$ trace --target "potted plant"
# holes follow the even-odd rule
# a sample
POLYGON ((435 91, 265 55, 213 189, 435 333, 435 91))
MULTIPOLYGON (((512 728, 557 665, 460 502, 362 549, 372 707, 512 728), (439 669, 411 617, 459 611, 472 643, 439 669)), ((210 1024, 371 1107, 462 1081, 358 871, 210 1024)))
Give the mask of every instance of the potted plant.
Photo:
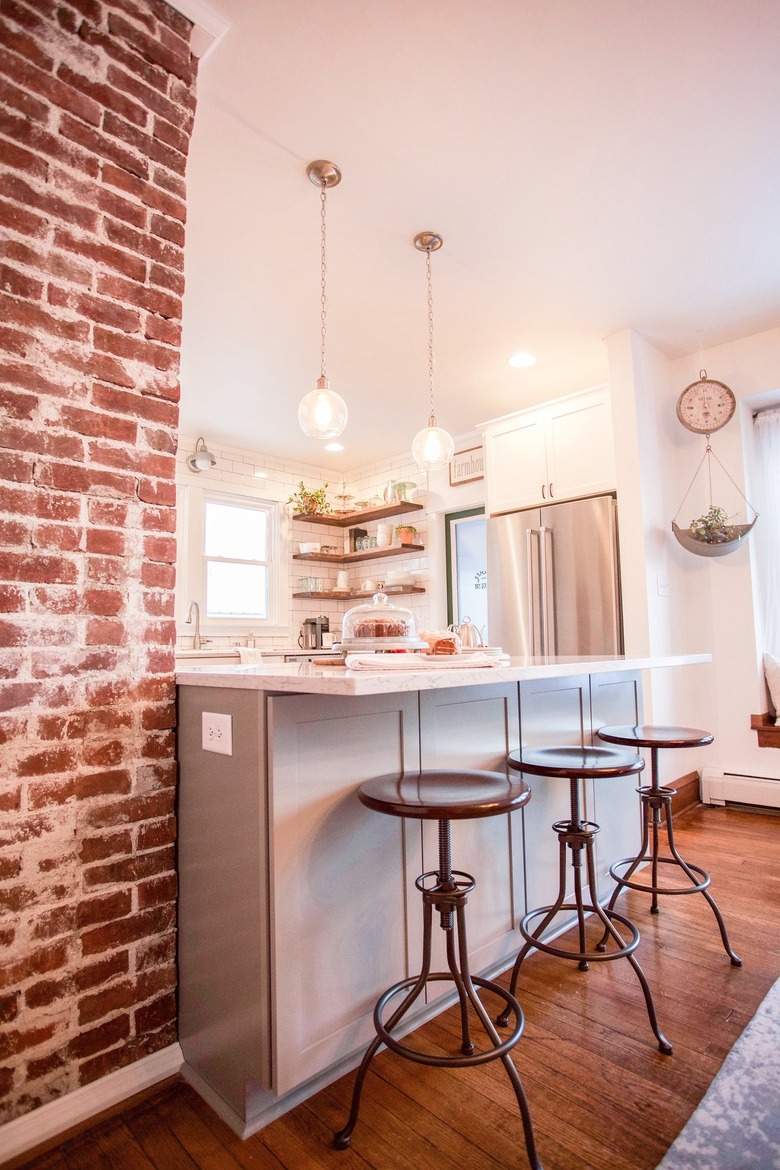
POLYGON ((303 481, 300 481, 296 492, 286 501, 293 506, 293 511, 297 514, 309 515, 330 513, 332 509, 326 495, 327 482, 322 488, 312 489, 307 489, 303 481))
POLYGON ((690 527, 690 532, 697 540, 707 543, 724 543, 735 539, 735 528, 727 523, 728 516, 724 508, 711 505, 706 513, 691 522, 690 527))
POLYGON ((407 524, 400 524, 395 527, 395 536, 400 544, 416 544, 417 529, 413 525, 407 524))

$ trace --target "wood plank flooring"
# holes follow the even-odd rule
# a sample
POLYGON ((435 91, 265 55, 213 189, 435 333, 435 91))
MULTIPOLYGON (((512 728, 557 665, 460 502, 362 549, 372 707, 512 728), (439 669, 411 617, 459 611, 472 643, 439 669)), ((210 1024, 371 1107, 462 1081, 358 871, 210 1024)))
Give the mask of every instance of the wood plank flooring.
MULTIPOLYGON (((712 871, 712 891, 725 918, 732 945, 745 964, 734 969, 722 947, 716 920, 701 895, 663 898, 660 915, 650 916, 648 896, 631 892, 618 903, 643 932, 637 955, 650 982, 661 1027, 675 1047, 671 1057, 661 1055, 651 1032, 638 980, 626 961, 591 966, 586 974, 570 963, 536 952, 524 964, 518 994, 526 1016, 526 1029, 514 1055, 532 1110, 538 1148, 545 1170, 653 1170, 698 1103, 736 1039, 780 972, 780 816, 756 811, 695 807, 676 822, 677 845, 684 856, 712 871)), ((385 1050, 375 1061, 366 1081, 361 1114, 349 1151, 335 1151, 331 1136, 346 1120, 354 1074, 343 1078, 242 1143, 183 1081, 172 1082, 47 1152, 13 1163, 29 1170, 418 1170, 525 1170, 527 1163, 514 1093, 500 1061, 469 1070, 447 1070, 414 1065, 385 1050)), ((417 1038, 433 1051, 453 1050, 459 1020, 452 1008, 418 1031, 417 1038)))

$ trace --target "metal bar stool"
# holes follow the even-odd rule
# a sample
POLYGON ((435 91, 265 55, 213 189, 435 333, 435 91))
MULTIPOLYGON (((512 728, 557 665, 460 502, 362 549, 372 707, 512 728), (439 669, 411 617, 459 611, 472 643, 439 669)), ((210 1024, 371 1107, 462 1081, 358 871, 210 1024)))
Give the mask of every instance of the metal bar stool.
MULTIPOLYGON (((639 773, 645 765, 641 756, 599 747, 566 746, 530 749, 508 755, 508 766, 524 773, 549 778, 568 778, 570 789, 570 817, 552 824, 559 839, 559 888, 555 903, 529 911, 518 926, 526 941, 516 957, 509 989, 514 996, 522 962, 533 948, 554 956, 575 961, 581 970, 586 971, 591 961, 600 962, 626 958, 637 975, 643 992, 650 1023, 662 1053, 671 1054, 672 1046, 660 1030, 650 989, 645 975, 634 954, 640 939, 639 931, 631 921, 611 908, 603 909, 598 902, 593 842, 601 827, 594 822, 583 821, 580 806, 580 779, 618 777, 639 773), (541 936, 559 912, 575 910, 578 935, 578 949, 574 950, 542 941, 541 936), (603 928, 599 943, 589 947, 586 935, 586 917, 594 914, 603 928), (574 882, 574 902, 566 902, 566 851, 570 851, 574 882), (585 880, 590 892, 590 903, 585 903, 583 895, 582 857, 585 852, 585 880), (628 933, 627 939, 619 930, 618 926, 628 933), (531 931, 531 923, 539 922, 531 931)), ((505 1009, 497 1019, 498 1026, 506 1026, 510 1017, 505 1009)))
POLYGON ((659 913, 658 895, 681 895, 701 893, 715 914, 724 948, 734 966, 742 966, 742 960, 731 948, 722 914, 708 888, 711 882, 710 874, 699 866, 685 861, 676 849, 671 810, 672 799, 676 792, 673 788, 661 786, 659 780, 658 751, 662 748, 683 748, 709 745, 713 740, 712 734, 703 730, 673 726, 602 726, 597 735, 606 742, 639 748, 649 748, 651 753, 651 785, 638 787, 642 808, 642 842, 637 856, 617 860, 609 869, 617 884, 609 903, 610 911, 623 889, 628 888, 651 894, 651 914, 659 913), (692 884, 681 887, 659 885, 659 865, 677 865, 692 884), (647 862, 651 864, 651 881, 649 885, 632 879, 638 867, 647 862), (660 856, 660 831, 664 825, 671 857, 660 856))
POLYGON ((423 771, 407 774, 402 773, 374 778, 362 784, 358 792, 361 802, 372 809, 392 816, 438 820, 439 853, 437 870, 423 873, 415 882, 423 901, 423 945, 422 968, 419 975, 398 982, 385 991, 375 1005, 373 1016, 376 1035, 363 1057, 354 1087, 351 1109, 346 1125, 334 1135, 336 1149, 348 1148, 357 1121, 363 1085, 369 1065, 383 1044, 400 1056, 417 1063, 450 1068, 470 1067, 500 1058, 514 1089, 522 1120, 527 1156, 533 1170, 541 1170, 525 1090, 509 1054, 523 1032, 524 1017, 517 999, 496 983, 470 974, 464 912, 468 895, 475 887, 475 878, 451 867, 450 820, 494 816, 523 807, 531 797, 530 789, 522 779, 488 771, 423 771), (460 1007, 461 1039, 460 1055, 441 1055, 425 1053, 397 1040, 392 1034, 430 981, 454 982, 460 1007), (499 1035, 477 993, 476 987, 492 992, 505 1002, 505 1017, 514 1016, 514 1030, 505 1040, 499 1035), (432 918, 434 909, 439 912, 439 923, 446 937, 447 972, 431 972, 432 918), (477 1052, 471 1036, 469 1005, 473 1008, 490 1042, 489 1047, 477 1052), (408 992, 385 1023, 383 1016, 388 1003, 401 992, 408 992))

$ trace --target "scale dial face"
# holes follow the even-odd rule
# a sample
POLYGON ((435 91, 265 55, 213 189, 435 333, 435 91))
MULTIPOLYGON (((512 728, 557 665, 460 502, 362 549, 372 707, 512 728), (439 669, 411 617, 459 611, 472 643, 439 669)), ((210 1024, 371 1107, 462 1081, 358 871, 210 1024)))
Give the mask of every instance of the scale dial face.
POLYGON ((731 389, 721 382, 706 377, 688 386, 681 394, 677 403, 677 416, 682 425, 691 431, 698 433, 708 434, 722 428, 733 416, 736 406, 735 397, 731 389))

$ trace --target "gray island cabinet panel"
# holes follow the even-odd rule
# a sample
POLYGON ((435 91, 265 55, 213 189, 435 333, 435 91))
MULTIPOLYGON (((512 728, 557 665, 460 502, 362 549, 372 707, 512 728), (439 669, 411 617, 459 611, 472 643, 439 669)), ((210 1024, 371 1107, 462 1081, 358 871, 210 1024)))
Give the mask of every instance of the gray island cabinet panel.
POLYGON ((401 819, 377 814, 359 803, 358 786, 369 777, 419 767, 419 725, 416 693, 345 698, 325 696, 276 696, 269 699, 269 804, 271 831, 270 857, 274 1092, 281 1095, 363 1047, 374 1037, 372 1014, 375 1001, 388 985, 408 975, 407 898, 419 871, 419 830, 401 819))
POLYGON ((188 1066, 234 1114, 245 1118, 247 1095, 258 1089, 271 1089, 267 850, 267 827, 263 764, 265 752, 263 694, 251 691, 182 687, 178 695, 178 754, 180 783, 177 813, 179 889, 178 932, 179 993, 179 1040, 188 1066), (203 711, 232 715, 233 754, 229 756, 204 751, 201 746, 201 719, 203 711))

